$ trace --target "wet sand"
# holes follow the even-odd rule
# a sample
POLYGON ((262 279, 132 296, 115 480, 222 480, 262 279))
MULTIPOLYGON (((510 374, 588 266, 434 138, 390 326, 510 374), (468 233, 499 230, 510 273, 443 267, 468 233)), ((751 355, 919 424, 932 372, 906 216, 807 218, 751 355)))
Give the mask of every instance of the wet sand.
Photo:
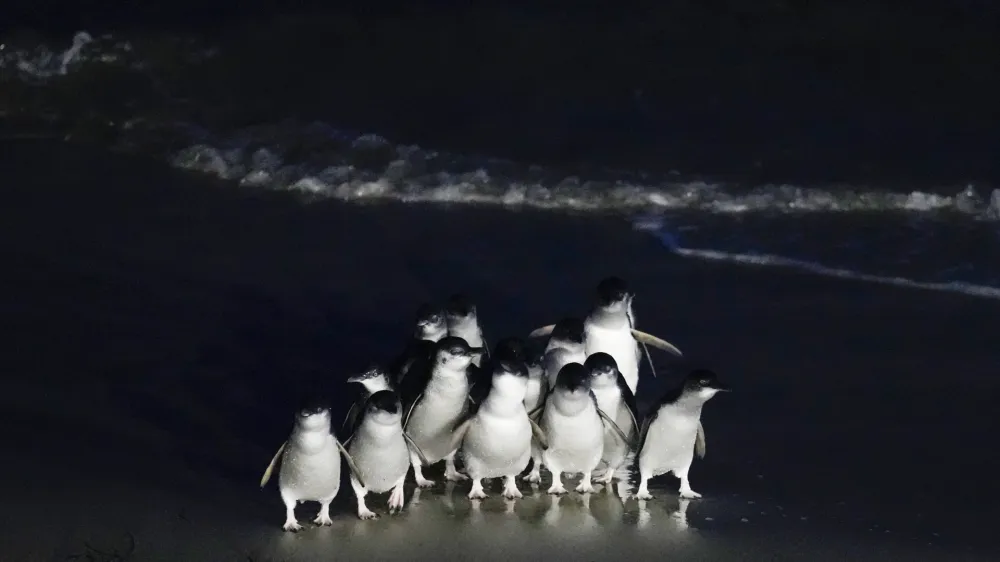
MULTIPOLYGON (((5 560, 60 560, 87 547, 123 550, 131 533, 136 560, 316 560, 337 557, 414 560, 444 557, 607 560, 638 556, 674 556, 687 560, 988 560, 998 553, 990 524, 1000 516, 995 503, 982 496, 999 467, 991 452, 997 392, 993 327, 1000 316, 1000 304, 984 299, 680 259, 618 217, 423 205, 318 203, 306 206, 289 194, 258 192, 171 170, 159 162, 60 143, 32 141, 2 144, 1 312, 8 331, 0 350, 6 365, 0 397, 0 434, 5 444, 0 531, 5 560), (509 509, 495 482, 491 498, 475 505, 466 498, 468 484, 423 490, 401 515, 363 523, 353 513, 354 499, 346 482, 334 507, 334 527, 282 533, 283 510, 274 485, 258 491, 259 476, 289 429, 291 406, 301 393, 325 389, 342 399, 343 377, 398 351, 418 303, 460 290, 475 297, 490 340, 521 333, 586 308, 594 283, 612 273, 634 284, 639 325, 685 350, 684 363, 657 353, 659 379, 643 376, 640 401, 648 404, 692 366, 709 366, 736 390, 710 401, 704 411, 709 454, 691 468, 692 485, 705 499, 681 503, 671 477, 658 479, 653 500, 643 504, 601 491, 585 499, 574 492, 558 501, 520 484, 527 497, 509 509)), ((374 496, 369 505, 384 514, 387 496, 374 496)), ((310 521, 316 506, 300 507, 300 522, 310 521)))

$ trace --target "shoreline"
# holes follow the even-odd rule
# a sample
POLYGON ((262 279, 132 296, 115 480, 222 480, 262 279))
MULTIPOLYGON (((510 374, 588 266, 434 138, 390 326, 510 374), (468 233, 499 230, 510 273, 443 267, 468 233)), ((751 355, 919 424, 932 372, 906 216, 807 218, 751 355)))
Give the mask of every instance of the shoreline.
MULTIPOLYGON (((680 259, 622 219, 464 206, 459 210, 402 204, 358 205, 331 202, 302 206, 291 194, 245 190, 143 158, 61 143, 5 144, 0 166, 4 175, 0 254, 9 273, 0 278, 0 310, 15 329, 3 342, 9 375, 0 389, 0 436, 17 461, 0 469, 7 509, 2 540, 20 560, 78 552, 84 539, 106 547, 131 532, 142 560, 261 558, 311 560, 332 555, 393 559, 436 558, 449 554, 489 559, 587 556, 596 560, 672 552, 687 559, 742 560, 749 558, 987 560, 997 508, 980 500, 979 487, 996 471, 976 451, 991 440, 991 398, 996 392, 994 349, 985 327, 1000 317, 1000 303, 947 294, 899 289, 809 275, 680 259), (692 366, 712 367, 735 391, 710 401, 703 412, 709 454, 692 468, 692 486, 706 497, 687 506, 688 531, 680 529, 675 482, 659 478, 646 510, 595 493, 588 513, 575 493, 554 505, 545 497, 519 503, 512 519, 495 489, 476 515, 461 485, 451 495, 433 488, 399 518, 360 523, 352 513, 350 488, 341 487, 332 527, 291 536, 280 531, 281 506, 273 486, 260 492, 255 483, 288 429, 290 406, 297 394, 325 387, 340 400, 343 376, 398 351, 418 303, 462 290, 474 296, 491 340, 522 333, 587 307, 592 284, 611 271, 629 280, 636 289, 639 327, 679 345, 687 357, 679 363, 657 354, 659 379, 643 375, 640 401, 648 404, 692 366)), ((298 511, 303 523, 316 507, 309 504, 298 511)))

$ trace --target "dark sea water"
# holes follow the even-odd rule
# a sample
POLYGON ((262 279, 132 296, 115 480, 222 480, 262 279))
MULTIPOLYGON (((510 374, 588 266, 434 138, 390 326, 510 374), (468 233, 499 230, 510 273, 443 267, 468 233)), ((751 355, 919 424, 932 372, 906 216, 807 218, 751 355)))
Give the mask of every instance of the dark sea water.
POLYGON ((969 33, 963 50, 946 58, 932 48, 906 52, 914 39, 899 31, 875 51, 863 34, 818 48, 787 49, 797 42, 786 21, 781 40, 768 43, 765 23, 741 44, 740 28, 714 32, 735 37, 728 45, 707 50, 674 23, 674 40, 643 43, 658 30, 575 22, 561 31, 512 16, 489 27, 414 15, 362 22, 353 18, 286 17, 201 31, 87 31, 58 36, 13 31, 0 39, 0 132, 8 136, 57 136, 100 143, 111 149, 158 155, 178 167, 234 180, 241 189, 293 190, 309 202, 331 198, 362 203, 383 200, 461 205, 491 205, 627 215, 663 240, 666 250, 697 258, 810 269, 816 273, 1000 297, 1000 133, 989 107, 991 71, 997 70, 969 33), (573 47, 542 49, 568 40, 573 47))

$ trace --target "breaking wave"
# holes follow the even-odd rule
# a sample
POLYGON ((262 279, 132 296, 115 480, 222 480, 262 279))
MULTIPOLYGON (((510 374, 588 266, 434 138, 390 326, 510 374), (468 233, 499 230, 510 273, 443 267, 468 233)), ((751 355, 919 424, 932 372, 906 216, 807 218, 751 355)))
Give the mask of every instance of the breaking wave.
MULTIPOLYGON (((793 267, 825 275, 1000 298, 1000 239, 996 225, 1000 218, 1000 189, 971 185, 944 185, 930 191, 851 185, 747 185, 687 172, 643 172, 615 169, 575 170, 396 144, 378 135, 344 129, 320 120, 277 120, 254 125, 210 127, 181 113, 150 111, 147 107, 113 121, 112 148, 157 154, 179 168, 217 176, 247 188, 285 190, 302 194, 305 200, 333 199, 357 202, 392 201, 490 205, 638 214, 637 227, 655 232, 670 250, 682 256, 757 265, 793 267), (881 269, 896 262, 897 269, 870 271, 871 245, 857 240, 859 224, 865 225, 861 235, 893 239, 879 248, 881 269), (681 246, 674 239, 681 232, 701 232, 698 248, 681 246), (854 239, 854 250, 830 256, 829 247, 844 248, 854 239), (902 220, 911 237, 883 235, 897 231, 902 220), (795 240, 794 256, 781 252, 795 240), (758 240, 755 248, 743 247, 752 239, 758 240), (835 214, 836 220, 817 219, 835 214)), ((156 61, 144 60, 131 43, 78 32, 67 47, 0 44, 0 68, 4 84, 21 83, 43 88, 75 73, 92 72, 96 65, 152 76, 153 83, 163 83, 156 61)), ((171 57, 192 68, 218 54, 218 50, 178 39, 174 49, 184 54, 171 57)), ((0 119, 11 117, 19 108, 0 106, 0 119)), ((58 106, 45 109, 58 115, 58 106)))

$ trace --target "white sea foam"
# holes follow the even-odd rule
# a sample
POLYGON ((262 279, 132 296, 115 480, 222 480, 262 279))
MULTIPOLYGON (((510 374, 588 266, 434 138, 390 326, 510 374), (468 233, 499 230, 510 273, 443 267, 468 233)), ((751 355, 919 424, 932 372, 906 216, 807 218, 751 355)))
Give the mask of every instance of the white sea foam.
POLYGON ((673 253, 688 258, 756 266, 783 267, 818 275, 907 288, 959 293, 971 296, 1000 299, 1000 287, 975 284, 961 281, 937 282, 924 282, 897 276, 872 275, 851 269, 828 266, 818 262, 768 254, 732 252, 703 248, 689 248, 680 246, 676 238, 662 222, 653 217, 640 217, 633 221, 634 229, 652 233, 673 253))
POLYGON ((207 173, 248 185, 295 191, 342 200, 372 199, 413 202, 470 203, 532 208, 604 211, 609 210, 697 210, 725 214, 760 212, 801 213, 815 212, 900 211, 919 213, 949 211, 984 220, 1000 218, 1000 190, 994 190, 986 204, 974 186, 962 186, 954 196, 920 191, 902 192, 846 186, 808 187, 772 183, 751 188, 718 182, 669 178, 640 180, 635 174, 622 173, 619 179, 589 179, 576 176, 560 177, 538 173, 532 166, 517 166, 507 161, 465 157, 408 146, 394 147, 359 137, 351 146, 354 152, 328 164, 285 162, 274 147, 251 149, 233 145, 241 136, 247 146, 269 146, 266 137, 243 133, 215 144, 196 144, 174 154, 170 162, 180 168, 207 173), (358 164, 350 161, 366 150, 387 161, 383 164, 358 164))
MULTIPOLYGON (((359 202, 386 201, 489 205, 517 208, 664 213, 671 211, 697 212, 727 216, 798 216, 814 213, 890 212, 916 216, 946 214, 975 221, 1000 221, 1000 189, 970 185, 944 185, 932 190, 905 190, 853 185, 800 186, 784 184, 739 185, 676 172, 658 175, 626 170, 602 170, 585 177, 549 167, 436 151, 412 145, 395 145, 381 136, 344 130, 322 122, 301 123, 291 122, 272 123, 235 130, 209 131, 190 123, 151 123, 140 116, 123 124, 119 147, 141 151, 155 150, 149 144, 150 131, 171 136, 173 146, 188 145, 184 149, 165 155, 174 166, 230 180, 245 188, 284 190, 302 194, 305 201, 328 199, 359 202), (292 144, 298 145, 294 153, 282 149, 292 144)), ((130 44, 106 35, 96 39, 83 30, 62 50, 44 47, 16 48, 0 43, 0 69, 15 69, 21 79, 42 82, 71 73, 89 63, 115 63, 143 69, 130 44)), ((718 248, 686 248, 668 242, 673 251, 685 257, 757 265, 789 267, 824 275, 895 285, 998 298, 999 288, 963 282, 923 282, 901 277, 879 276, 784 256, 724 251, 718 248)), ((191 46, 187 58, 192 61, 214 55, 214 50, 191 46)), ((946 272, 966 267, 947 263, 946 272)), ((668 240, 671 234, 660 229, 661 239, 668 240)), ((915 254, 910 247, 899 251, 915 254)), ((656 229, 640 222, 641 228, 656 229)))

